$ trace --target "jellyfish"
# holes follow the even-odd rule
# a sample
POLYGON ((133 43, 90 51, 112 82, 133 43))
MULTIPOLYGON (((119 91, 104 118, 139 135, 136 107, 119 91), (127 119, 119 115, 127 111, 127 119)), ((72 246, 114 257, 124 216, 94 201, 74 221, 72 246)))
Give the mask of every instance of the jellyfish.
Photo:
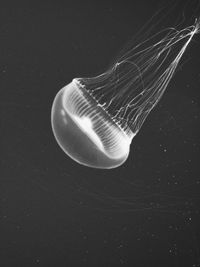
POLYGON ((72 159, 82 165, 94 168, 107 169, 115 168, 122 165, 128 158, 132 141, 139 131, 151 110, 155 107, 164 93, 176 69, 181 58, 192 39, 194 35, 200 32, 200 19, 196 18, 193 24, 178 30, 177 28, 167 28, 147 38, 133 47, 131 46, 103 73, 94 77, 86 78, 75 78, 57 93, 53 102, 51 113, 51 122, 54 135, 57 142, 63 151, 72 159))

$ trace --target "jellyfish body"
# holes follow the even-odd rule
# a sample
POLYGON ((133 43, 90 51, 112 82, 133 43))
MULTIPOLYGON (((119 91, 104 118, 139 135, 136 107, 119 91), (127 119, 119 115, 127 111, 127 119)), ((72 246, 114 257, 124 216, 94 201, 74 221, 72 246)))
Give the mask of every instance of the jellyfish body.
POLYGON ((130 143, 132 139, 132 132, 128 136, 121 128, 121 127, 114 123, 107 112, 101 107, 97 105, 95 100, 84 90, 76 80, 73 80, 70 84, 63 88, 57 95, 54 101, 52 112, 52 125, 54 134, 58 143, 63 150, 67 154, 76 161, 87 166, 102 168, 112 168, 120 165, 128 158, 130 143))
POLYGON ((74 160, 83 165, 95 168, 114 168, 119 166, 125 162, 129 154, 131 141, 139 131, 142 125, 150 112, 160 100, 168 85, 181 58, 192 38, 200 29, 199 20, 196 19, 194 25, 190 26, 179 31, 173 28, 162 31, 134 47, 132 47, 123 54, 111 68, 102 74, 91 78, 76 78, 70 83, 58 92, 53 103, 51 115, 51 122, 54 135, 58 143, 65 153, 74 160))

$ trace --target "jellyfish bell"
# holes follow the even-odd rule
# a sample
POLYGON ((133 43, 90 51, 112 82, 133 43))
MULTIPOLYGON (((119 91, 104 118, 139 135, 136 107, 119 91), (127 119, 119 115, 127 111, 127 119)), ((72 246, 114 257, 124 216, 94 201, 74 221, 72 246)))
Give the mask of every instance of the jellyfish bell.
POLYGON ((80 164, 96 168, 113 168, 122 164, 128 158, 130 144, 134 134, 131 132, 127 133, 116 123, 112 119, 105 109, 98 105, 94 99, 81 86, 77 80, 74 80, 57 93, 52 108, 52 113, 51 117, 53 132, 58 143, 65 153, 80 164))
POLYGON ((126 160, 129 154, 131 142, 138 132, 150 112, 157 104, 165 91, 168 84, 172 77, 181 58, 194 35, 200 31, 200 20, 196 19, 194 25, 178 30, 174 28, 168 28, 156 34, 137 45, 128 49, 107 71, 95 77, 89 78, 76 78, 70 83, 58 92, 53 103, 51 115, 51 122, 54 135, 59 145, 67 155, 77 162, 88 167, 109 169, 117 167, 123 164, 126 160))

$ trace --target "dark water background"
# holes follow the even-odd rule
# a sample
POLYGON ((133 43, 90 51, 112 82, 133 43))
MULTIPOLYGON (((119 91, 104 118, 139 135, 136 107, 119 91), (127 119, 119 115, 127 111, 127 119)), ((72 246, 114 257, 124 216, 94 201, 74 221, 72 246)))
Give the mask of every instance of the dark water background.
MULTIPOLYGON (((100 170, 90 169, 79 165, 66 156, 58 146, 52 133, 50 121, 51 106, 57 91, 76 77, 93 75, 105 70, 121 48, 161 6, 160 1, 119 1, 83 1, 44 3, 39 6, 0 6, 0 84, 1 128, 0 133, 1 145, 0 200, 0 266, 16 267, 45 266, 146 266, 183 266, 200 267, 200 206, 199 202, 200 186, 200 170, 199 166, 200 150, 199 134, 200 110, 200 39, 197 35, 186 52, 179 70, 169 85, 165 95, 144 124, 140 132, 135 138, 131 146, 131 153, 126 163, 121 168, 110 170, 100 170)), ((172 12, 171 16, 177 15, 172 12)))

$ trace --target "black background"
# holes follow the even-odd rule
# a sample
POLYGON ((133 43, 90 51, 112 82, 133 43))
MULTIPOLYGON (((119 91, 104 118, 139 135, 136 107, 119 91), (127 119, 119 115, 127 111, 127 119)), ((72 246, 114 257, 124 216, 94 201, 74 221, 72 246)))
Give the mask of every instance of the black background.
MULTIPOLYGON (((75 77, 91 76, 104 71, 123 46, 162 5, 159 1, 140 1, 99 2, 95 1, 45 3, 35 6, 0 6, 0 57, 1 153, 0 198, 0 266, 60 266, 163 266, 187 266, 195 267, 200 266, 200 238, 199 234, 200 212, 199 198, 200 188, 200 177, 199 160, 200 152, 199 133, 200 111, 200 41, 199 36, 195 36, 184 56, 179 68, 160 102, 151 113, 132 143, 129 159, 119 168, 111 170, 97 170, 81 166, 66 156, 57 144, 51 130, 50 116, 52 103, 57 92, 75 77)), ((177 16, 172 10, 172 16, 177 16)))

